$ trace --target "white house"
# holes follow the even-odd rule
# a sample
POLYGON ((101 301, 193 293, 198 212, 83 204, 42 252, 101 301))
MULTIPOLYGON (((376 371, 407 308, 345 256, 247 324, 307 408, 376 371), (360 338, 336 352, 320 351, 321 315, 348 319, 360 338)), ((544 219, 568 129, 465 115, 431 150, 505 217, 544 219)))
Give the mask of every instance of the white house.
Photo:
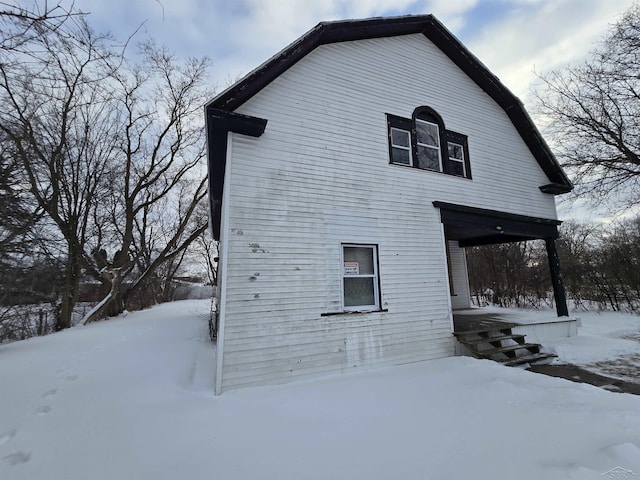
POLYGON ((215 238, 220 240, 216 393, 230 388, 270 383, 358 368, 400 364, 453 355, 452 310, 470 306, 464 250, 466 246, 533 239, 546 239, 559 317, 568 314, 554 246, 558 226, 554 197, 573 188, 519 100, 432 15, 422 15, 322 23, 209 102, 206 107, 212 227, 215 238))

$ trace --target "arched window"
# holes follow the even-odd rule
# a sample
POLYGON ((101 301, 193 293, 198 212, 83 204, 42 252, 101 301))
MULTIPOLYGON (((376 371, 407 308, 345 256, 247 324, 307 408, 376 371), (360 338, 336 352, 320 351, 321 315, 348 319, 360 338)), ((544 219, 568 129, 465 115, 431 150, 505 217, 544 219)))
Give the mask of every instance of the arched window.
POLYGON ((416 167, 422 169, 438 171, 443 171, 443 148, 447 141, 442 137, 445 130, 444 123, 439 115, 432 109, 428 107, 420 107, 415 110, 413 115, 414 135, 414 159, 416 167))
POLYGON ((445 173, 471 179, 467 137, 462 134, 446 130, 444 122, 440 115, 430 107, 423 106, 415 109, 411 119, 404 118, 387 114, 390 163, 414 167, 420 169, 445 173))

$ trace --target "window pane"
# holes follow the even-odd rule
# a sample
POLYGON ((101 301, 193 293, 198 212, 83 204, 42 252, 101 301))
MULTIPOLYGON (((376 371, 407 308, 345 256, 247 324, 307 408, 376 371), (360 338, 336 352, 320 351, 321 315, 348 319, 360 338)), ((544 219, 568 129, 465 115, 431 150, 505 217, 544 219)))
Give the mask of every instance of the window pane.
POLYGON ((409 147, 410 143, 410 134, 408 131, 396 129, 392 127, 391 132, 392 145, 394 146, 409 147))
POLYGON ((450 158, 454 158, 459 160, 463 160, 464 158, 463 149, 462 145, 457 144, 449 142, 448 145, 448 154, 450 158))
POLYGON ((374 296, 374 277, 344 277, 344 307, 363 306, 374 306, 376 302, 374 296))
POLYGON ((419 146, 417 148, 417 154, 418 168, 425 169, 440 171, 439 149, 419 146))
POLYGON ((358 275, 374 275, 373 249, 369 247, 344 247, 344 260, 345 264, 350 263, 349 273, 354 271, 357 263, 358 275))
POLYGON ((459 176, 465 176, 464 167, 464 166, 463 162, 456 161, 454 160, 450 160, 448 165, 449 169, 449 173, 459 176))
POLYGON ((416 120, 416 128, 417 142, 420 144, 429 145, 439 147, 440 143, 439 138, 438 127, 436 124, 430 123, 424 121, 416 120))
POLYGON ((410 165, 410 152, 409 150, 392 147, 392 162, 395 163, 410 165))

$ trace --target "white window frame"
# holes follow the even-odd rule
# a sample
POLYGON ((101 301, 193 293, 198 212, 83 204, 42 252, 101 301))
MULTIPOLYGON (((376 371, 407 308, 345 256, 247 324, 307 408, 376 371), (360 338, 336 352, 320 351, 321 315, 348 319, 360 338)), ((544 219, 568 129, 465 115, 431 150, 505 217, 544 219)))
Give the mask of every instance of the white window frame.
POLYGON ((407 151, 408 153, 409 163, 407 164, 402 163, 398 162, 391 162, 398 165, 404 165, 413 166, 413 158, 411 144, 411 132, 407 130, 401 128, 395 127, 390 127, 390 135, 391 147, 407 151), (406 134, 408 139, 408 146, 396 145, 393 141, 393 132, 395 131, 402 132, 406 134))
POLYGON ((456 142, 451 141, 447 141, 447 154, 448 152, 449 146, 453 145, 461 147, 460 148, 461 153, 462 151, 462 158, 460 159, 448 155, 449 161, 457 162, 462 164, 463 178, 467 178, 466 165, 465 152, 464 145, 461 144, 456 142))
POLYGON ((378 246, 374 244, 364 244, 342 243, 340 247, 341 269, 341 292, 343 311, 372 311, 380 309, 379 280, 378 267, 378 246), (345 306, 344 289, 344 278, 373 278, 374 300, 374 304, 370 305, 345 306), (344 263, 344 252, 346 247, 361 248, 368 248, 372 250, 372 257, 374 273, 372 274, 361 274, 355 275, 349 274, 345 274, 344 263))
POLYGON ((437 141, 437 145, 424 144, 419 142, 416 134, 416 143, 417 147, 422 147, 437 151, 438 155, 439 169, 435 171, 443 172, 443 165, 441 149, 440 126, 436 123, 425 120, 419 118, 415 119, 416 124, 419 122, 435 127, 437 135, 436 137, 437 141))
MULTIPOLYGON (((387 113, 389 160, 388 164, 413 167, 422 170, 446 174, 460 178, 471 180, 471 166, 469 161, 468 136, 446 129, 438 114, 429 107, 418 107, 414 113, 412 120, 387 113), (422 125, 426 125, 431 129, 435 129, 436 135, 433 139, 433 144, 419 142, 417 137, 421 136, 422 125), (438 152, 438 162, 431 169, 421 165, 420 161, 421 155, 428 155, 435 150, 438 152), (400 133, 410 136, 410 148, 394 142, 394 135, 398 136, 400 133), (393 155, 403 151, 407 152, 410 163, 396 162, 393 155), (460 147, 462 154, 462 160, 449 155, 450 146, 460 147), (457 164, 462 164, 462 174, 454 173, 457 164)), ((426 163, 432 165, 432 159, 426 163)), ((423 139, 429 142, 431 138, 423 139)))

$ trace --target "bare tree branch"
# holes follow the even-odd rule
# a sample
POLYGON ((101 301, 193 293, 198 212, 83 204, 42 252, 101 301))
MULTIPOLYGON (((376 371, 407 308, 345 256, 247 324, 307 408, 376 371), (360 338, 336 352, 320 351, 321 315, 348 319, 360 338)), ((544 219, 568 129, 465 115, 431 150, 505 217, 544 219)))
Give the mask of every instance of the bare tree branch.
POLYGON ((589 197, 594 202, 604 202, 615 208, 626 208, 636 205, 640 199, 640 98, 638 94, 640 90, 640 49, 640 4, 636 4, 616 23, 583 64, 569 67, 541 76, 542 86, 536 93, 540 113, 548 120, 546 129, 562 163, 575 178, 577 194, 589 197))

